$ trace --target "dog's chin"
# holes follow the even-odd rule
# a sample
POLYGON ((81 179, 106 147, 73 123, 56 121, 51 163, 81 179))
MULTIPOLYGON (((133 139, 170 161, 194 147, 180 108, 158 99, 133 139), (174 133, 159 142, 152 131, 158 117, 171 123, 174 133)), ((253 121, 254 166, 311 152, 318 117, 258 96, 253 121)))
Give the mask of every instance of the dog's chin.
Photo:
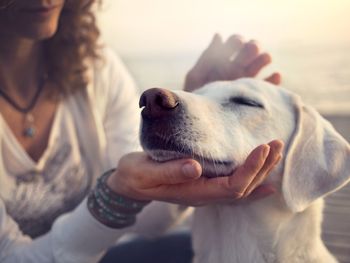
POLYGON ((200 163, 202 168, 202 176, 209 178, 219 177, 232 175, 235 169, 234 161, 228 161, 218 160, 194 154, 187 154, 174 151, 170 150, 146 150, 146 151, 152 159, 158 162, 162 162, 179 159, 184 158, 189 158, 194 159, 200 163))

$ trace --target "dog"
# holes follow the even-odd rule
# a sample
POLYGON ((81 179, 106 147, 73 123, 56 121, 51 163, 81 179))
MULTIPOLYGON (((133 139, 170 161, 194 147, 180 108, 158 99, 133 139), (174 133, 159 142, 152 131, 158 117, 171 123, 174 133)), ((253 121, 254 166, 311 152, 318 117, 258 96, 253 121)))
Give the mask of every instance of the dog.
POLYGON ((323 197, 343 186, 350 180, 350 146, 321 115, 311 107, 305 105, 296 94, 263 81, 252 79, 242 79, 234 81, 222 81, 210 83, 192 93, 154 88, 144 92, 140 99, 142 109, 141 144, 145 151, 155 160, 161 162, 177 158, 190 157, 200 162, 203 169, 202 176, 210 177, 231 175, 236 167, 244 163, 247 156, 255 147, 275 139, 281 139, 285 144, 283 158, 266 180, 277 188, 277 193, 266 198, 238 205, 218 204, 196 208, 194 213, 192 234, 195 263, 248 263, 252 262, 315 263, 328 263, 337 262, 324 245, 321 239, 321 229, 323 197))

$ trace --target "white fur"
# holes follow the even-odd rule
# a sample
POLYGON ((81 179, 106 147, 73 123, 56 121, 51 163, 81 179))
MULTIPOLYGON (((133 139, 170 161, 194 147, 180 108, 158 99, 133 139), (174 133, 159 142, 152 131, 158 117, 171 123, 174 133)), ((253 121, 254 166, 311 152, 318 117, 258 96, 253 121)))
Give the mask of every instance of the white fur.
MULTIPOLYGON (((326 249, 321 239, 321 227, 323 202, 322 197, 344 185, 350 178, 350 146, 317 112, 302 103, 299 97, 284 89, 276 87, 265 82, 249 79, 243 79, 235 82, 216 82, 205 86, 193 94, 180 91, 175 92, 184 108, 185 117, 173 130, 181 144, 191 148, 193 154, 207 160, 213 160, 213 164, 205 164, 204 169, 210 170, 211 174, 216 173, 220 175, 230 172, 233 168, 243 163, 249 152, 257 146, 278 138, 285 142, 284 158, 268 178, 269 182, 274 184, 279 191, 270 197, 241 205, 213 205, 196 209, 193 222, 193 243, 195 255, 195 263, 248 263, 252 262, 323 263, 336 262, 335 258, 326 249), (230 102, 228 98, 245 97, 263 104, 264 109, 230 102), (217 169, 215 162, 233 160, 232 167, 223 165, 217 169)), ((153 153, 155 160, 158 153, 153 153)), ((167 153, 162 152, 161 156, 167 153)))

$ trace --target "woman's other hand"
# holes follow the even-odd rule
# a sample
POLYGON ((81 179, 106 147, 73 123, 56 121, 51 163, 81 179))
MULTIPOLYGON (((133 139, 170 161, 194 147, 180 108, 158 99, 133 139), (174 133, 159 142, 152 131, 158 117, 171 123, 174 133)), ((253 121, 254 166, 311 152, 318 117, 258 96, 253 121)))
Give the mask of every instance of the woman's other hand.
MULTIPOLYGON (((253 41, 245 42, 242 37, 235 35, 229 37, 226 42, 223 42, 219 34, 215 34, 208 48, 203 52, 194 66, 187 74, 185 80, 184 90, 190 92, 210 82, 222 80, 233 80, 244 77, 255 77, 260 71, 263 68, 271 62, 271 56, 267 53, 261 53, 259 48, 257 42, 253 41)), ((274 73, 264 79, 267 81, 277 85, 281 82, 281 77, 279 73, 274 73)))
POLYGON ((117 193, 138 200, 154 200, 163 201, 185 205, 197 206, 215 203, 239 201, 248 197, 255 199, 264 197, 275 192, 274 186, 261 184, 280 159, 283 145, 281 141, 271 141, 268 145, 261 145, 252 151, 246 160, 244 164, 236 169, 232 176, 212 178, 210 179, 201 177, 202 170, 200 164, 194 160, 190 159, 182 159, 161 163, 153 161, 145 153, 139 152, 126 155, 120 160, 117 170, 109 177, 107 182, 110 188, 117 193))

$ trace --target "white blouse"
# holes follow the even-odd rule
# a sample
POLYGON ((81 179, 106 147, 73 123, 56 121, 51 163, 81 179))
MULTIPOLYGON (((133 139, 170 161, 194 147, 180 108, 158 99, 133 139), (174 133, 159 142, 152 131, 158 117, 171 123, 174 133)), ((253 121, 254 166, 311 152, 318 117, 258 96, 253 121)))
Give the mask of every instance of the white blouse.
POLYGON ((98 176, 111 167, 116 167, 121 156, 132 151, 139 150, 138 132, 140 119, 138 104, 139 93, 121 61, 109 50, 104 50, 104 60, 91 65, 89 72, 90 84, 86 90, 69 97, 60 104, 56 113, 47 148, 38 162, 32 160, 18 142, 2 118, 0 118, 0 262, 6 263, 23 262, 29 263, 72 262, 76 263, 96 262, 101 256, 104 250, 109 247, 126 232, 134 231, 141 232, 158 232, 165 228, 173 218, 167 204, 152 202, 138 218, 138 224, 132 228, 117 230, 106 227, 93 218, 87 210, 85 196, 94 184, 98 176), (32 239, 28 235, 39 238, 32 239))

